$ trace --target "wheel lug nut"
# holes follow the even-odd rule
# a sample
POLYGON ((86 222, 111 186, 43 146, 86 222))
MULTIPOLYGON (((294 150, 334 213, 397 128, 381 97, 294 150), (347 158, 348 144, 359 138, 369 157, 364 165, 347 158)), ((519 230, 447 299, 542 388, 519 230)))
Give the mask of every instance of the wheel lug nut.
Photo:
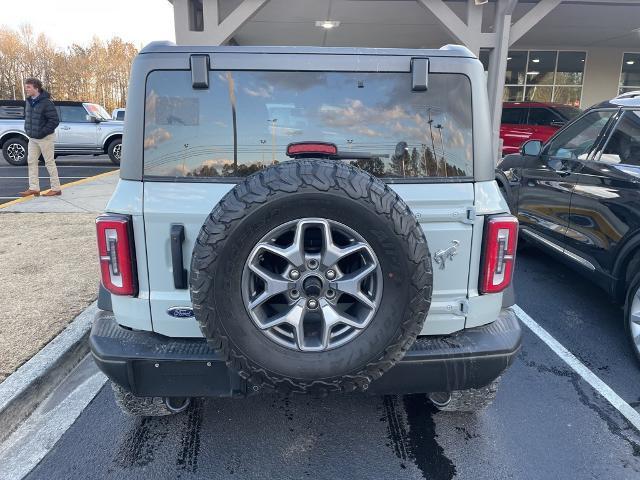
POLYGON ((309 268, 315 270, 318 266, 318 261, 313 259, 309 261, 308 262, 307 264, 309 268))
POLYGON ((318 301, 315 299, 312 298, 307 301, 307 307, 310 309, 316 309, 318 306, 318 301))
POLYGON ((335 297, 335 291, 330 289, 328 291, 327 289, 326 296, 327 298, 331 299, 335 297))
POLYGON ((330 269, 331 270, 327 270, 325 274, 327 279, 331 280, 335 279, 336 275, 336 273, 335 271, 330 269))
POLYGON ((292 280, 296 280, 299 279, 300 275, 300 273, 298 270, 294 269, 289 273, 289 275, 292 280))
POLYGON ((296 299, 299 298, 300 294, 300 292, 296 289, 294 289, 290 291, 290 296, 292 299, 296 299))

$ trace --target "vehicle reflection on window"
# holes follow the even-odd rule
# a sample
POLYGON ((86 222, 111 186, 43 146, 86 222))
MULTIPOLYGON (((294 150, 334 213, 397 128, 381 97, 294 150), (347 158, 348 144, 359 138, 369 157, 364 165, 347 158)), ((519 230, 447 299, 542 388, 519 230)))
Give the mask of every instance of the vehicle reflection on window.
POLYGON ((627 165, 640 166, 640 112, 634 111, 627 111, 622 116, 608 140, 599 157, 599 161, 608 164, 622 164, 627 165))
POLYGON ((615 112, 611 111, 594 111, 585 115, 567 127, 555 137, 550 142, 543 153, 544 156, 561 159, 586 160, 591 152, 596 140, 604 127, 615 112))
POLYGON ((473 175, 470 83, 466 76, 454 74, 431 74, 428 92, 412 92, 410 86, 410 74, 388 73, 320 72, 211 72, 210 89, 192 90, 188 72, 151 72, 148 78, 145 119, 145 175, 184 177, 244 176, 273 164, 289 160, 285 153, 287 144, 302 141, 322 141, 336 144, 339 152, 337 159, 359 167, 378 177, 393 179, 429 177, 468 177, 473 175))

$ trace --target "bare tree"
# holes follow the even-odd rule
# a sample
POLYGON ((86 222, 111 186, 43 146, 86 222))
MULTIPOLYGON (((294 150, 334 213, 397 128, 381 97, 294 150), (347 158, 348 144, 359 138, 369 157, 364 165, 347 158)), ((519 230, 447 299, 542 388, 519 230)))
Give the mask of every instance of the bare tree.
POLYGON ((130 68, 137 51, 134 45, 117 37, 104 41, 96 37, 87 45, 73 44, 64 49, 57 48, 45 34, 35 34, 30 25, 23 25, 17 30, 0 26, 0 99, 24 99, 23 84, 24 79, 31 76, 39 77, 49 90, 54 99, 84 101, 101 104, 109 110, 125 106, 130 68))

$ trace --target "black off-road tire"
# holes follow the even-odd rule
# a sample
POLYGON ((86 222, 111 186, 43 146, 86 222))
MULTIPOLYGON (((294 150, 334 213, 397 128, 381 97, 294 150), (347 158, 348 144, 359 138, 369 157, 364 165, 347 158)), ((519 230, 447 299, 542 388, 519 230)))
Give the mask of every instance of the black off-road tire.
POLYGON ((450 398, 446 401, 446 394, 440 393, 429 394, 429 398, 439 411, 456 412, 473 413, 482 411, 490 406, 496 397, 499 380, 498 378, 487 386, 476 389, 470 389, 450 392, 450 398))
POLYGON ((229 366, 248 382, 249 391, 276 391, 284 394, 307 393, 322 395, 330 392, 366 390, 371 382, 380 377, 404 356, 421 330, 430 305, 432 288, 432 264, 424 233, 406 204, 380 180, 355 167, 328 160, 300 160, 272 166, 248 177, 225 196, 207 218, 199 234, 193 251, 190 274, 190 288, 194 312, 204 335, 212 346, 222 352, 229 366), (301 352, 288 349, 272 341, 255 326, 245 308, 240 291, 241 275, 246 259, 258 241, 274 227, 304 217, 327 218, 347 225, 365 238, 376 253, 384 275, 383 300, 371 322, 360 335, 345 345, 321 352, 301 352))
POLYGON ((107 148, 107 152, 110 159, 115 165, 120 165, 121 158, 116 153, 116 147, 118 147, 120 152, 122 147, 122 141, 121 137, 116 139, 112 140, 109 144, 107 148))
POLYGON ((11 165, 16 166, 23 166, 27 165, 28 147, 28 142, 24 139, 20 137, 12 137, 5 141, 2 148, 3 156, 5 160, 11 165), (17 161, 12 159, 9 154, 9 150, 12 145, 17 145, 21 146, 25 153, 22 159, 17 161))
MULTIPOLYGON (((138 417, 153 417, 173 415, 181 412, 168 408, 163 398, 159 397, 138 397, 127 391, 115 383, 111 382, 112 387, 116 403, 123 412, 128 415, 138 417)), ((187 403, 181 411, 189 407, 187 403)))

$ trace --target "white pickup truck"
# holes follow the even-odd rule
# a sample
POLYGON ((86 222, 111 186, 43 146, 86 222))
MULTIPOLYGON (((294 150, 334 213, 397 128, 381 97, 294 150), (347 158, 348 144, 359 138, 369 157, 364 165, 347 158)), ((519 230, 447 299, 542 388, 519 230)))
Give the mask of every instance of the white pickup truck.
MULTIPOLYGON (((123 122, 114 121, 102 106, 93 103, 61 101, 55 104, 61 122, 56 130, 55 152, 56 156, 69 155, 93 155, 108 154, 112 162, 119 165, 121 156, 122 140, 124 126, 123 122)), ((0 100, 0 145, 4 158, 9 164, 18 166, 27 165, 27 156, 28 138, 24 130, 24 101, 12 100, 0 100)))

